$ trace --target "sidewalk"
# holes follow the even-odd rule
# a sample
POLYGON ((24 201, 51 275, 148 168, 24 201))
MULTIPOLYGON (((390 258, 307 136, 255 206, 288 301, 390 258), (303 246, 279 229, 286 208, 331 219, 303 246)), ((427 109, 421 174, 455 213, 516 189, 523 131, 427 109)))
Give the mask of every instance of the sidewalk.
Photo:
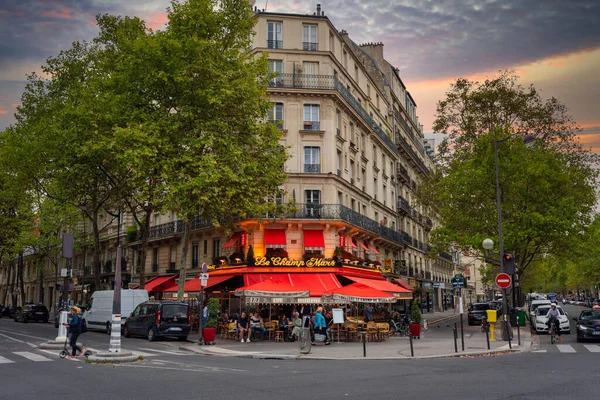
MULTIPOLYGON (((366 358, 363 354, 363 342, 342 342, 332 341, 332 345, 326 346, 320 343, 311 347, 311 354, 300 354, 298 341, 291 343, 266 341, 247 343, 241 343, 237 341, 217 339, 216 345, 206 346, 200 346, 196 343, 182 346, 179 349, 190 351, 198 354, 231 357, 243 357, 265 359, 324 359, 331 360, 386 359, 407 359, 438 358, 510 353, 530 351, 532 340, 529 329, 521 326, 521 347, 517 343, 517 330, 513 327, 514 341, 510 350, 508 343, 501 340, 500 331, 498 325, 495 330, 496 342, 490 342, 490 350, 487 349, 486 335, 481 331, 479 326, 467 327, 465 316, 464 335, 464 352, 462 346, 459 325, 457 345, 459 351, 455 353, 453 331, 445 326, 438 328, 430 322, 428 331, 422 333, 421 339, 413 339, 414 357, 411 357, 410 342, 409 337, 392 337, 382 342, 366 342, 366 358)), ((436 316, 434 322, 450 316, 436 316)))

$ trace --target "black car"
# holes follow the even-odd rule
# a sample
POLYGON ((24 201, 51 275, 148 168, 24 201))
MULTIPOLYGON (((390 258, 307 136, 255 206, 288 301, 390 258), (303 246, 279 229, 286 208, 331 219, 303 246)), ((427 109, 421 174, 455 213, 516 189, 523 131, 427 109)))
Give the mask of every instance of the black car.
POLYGON ((492 307, 491 308, 490 303, 474 303, 469 307, 468 312, 468 325, 475 325, 475 323, 481 323, 484 316, 488 317, 486 313, 488 309, 496 309, 492 307))
POLYGON ((47 323, 49 319, 49 312, 45 305, 25 305, 19 310, 15 314, 13 318, 15 322, 21 321, 25 323, 34 321, 39 322, 47 323))
POLYGON ((149 341, 156 340, 161 337, 176 337, 182 341, 186 341, 190 331, 189 310, 189 305, 186 303, 171 301, 156 301, 152 300, 139 304, 126 320, 123 327, 123 333, 126 338, 132 335, 146 336, 149 341))
POLYGON ((590 310, 583 310, 580 315, 579 318, 573 317, 573 320, 576 321, 576 330, 577 342, 582 342, 588 339, 600 339, 600 311, 590 310))

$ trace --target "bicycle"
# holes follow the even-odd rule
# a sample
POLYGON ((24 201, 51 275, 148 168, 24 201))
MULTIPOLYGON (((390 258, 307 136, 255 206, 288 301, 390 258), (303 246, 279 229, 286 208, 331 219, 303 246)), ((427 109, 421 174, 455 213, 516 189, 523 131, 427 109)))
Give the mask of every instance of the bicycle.
POLYGON ((390 336, 394 336, 397 332, 400 336, 407 336, 410 334, 409 325, 404 322, 397 322, 392 319, 391 318, 389 322, 390 326, 390 336))
POLYGON ((549 323, 550 327, 549 328, 549 333, 551 337, 551 344, 558 342, 562 343, 562 339, 560 335, 558 334, 560 331, 560 324, 557 318, 551 323, 549 323), (551 326, 554 325, 553 327, 551 326))

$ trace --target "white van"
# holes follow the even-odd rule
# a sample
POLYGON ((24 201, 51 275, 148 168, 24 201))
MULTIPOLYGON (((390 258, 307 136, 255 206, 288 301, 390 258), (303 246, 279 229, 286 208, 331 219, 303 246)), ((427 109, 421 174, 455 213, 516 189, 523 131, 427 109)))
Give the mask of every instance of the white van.
MULTIPOLYGON (((96 291, 92 294, 89 305, 83 315, 89 329, 97 329, 111 333, 113 301, 114 290, 106 290, 104 291, 96 291)), ((140 303, 147 301, 149 298, 147 290, 127 290, 121 289, 121 318, 123 322, 140 303)))

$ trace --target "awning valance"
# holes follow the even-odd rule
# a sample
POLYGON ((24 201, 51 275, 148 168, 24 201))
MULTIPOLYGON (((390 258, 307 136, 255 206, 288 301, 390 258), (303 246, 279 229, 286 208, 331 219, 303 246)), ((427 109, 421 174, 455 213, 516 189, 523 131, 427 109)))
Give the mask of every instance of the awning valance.
POLYGON ((356 243, 356 239, 355 238, 351 238, 350 243, 352 248, 356 248, 358 247, 356 243))
POLYGON ((225 248, 229 248, 234 247, 241 236, 242 234, 242 232, 236 232, 232 234, 227 241, 222 247, 225 248))
POLYGON ((372 279, 349 276, 344 275, 344 277, 353 281, 373 288, 381 291, 389 293, 393 295, 398 298, 412 298, 412 291, 411 291, 400 286, 382 279, 383 280, 372 279))
POLYGON ((325 246, 324 238, 324 234, 322 230, 303 230, 304 238, 304 246, 305 250, 314 250, 323 249, 325 246))
POLYGON ((265 235, 265 243, 266 247, 277 248, 281 248, 285 247, 287 243, 286 240, 286 236, 285 229, 265 229, 264 233, 265 235))
POLYGON ((262 281, 237 289, 236 288, 235 294, 239 296, 249 296, 272 297, 309 297, 309 291, 294 285, 293 283, 282 281, 277 278, 270 277, 270 279, 262 281))
POLYGON ((161 292, 161 289, 168 286, 173 283, 177 275, 173 274, 174 275, 163 276, 159 276, 152 279, 145 283, 144 289, 148 292, 161 292))
MULTIPOLYGON (((193 293, 200 292, 200 281, 199 275, 189 280, 184 283, 184 292, 193 293)), ((235 275, 222 275, 211 277, 210 275, 206 286, 202 287, 205 289, 215 286, 231 278, 235 277, 235 275)), ((178 292, 178 285, 179 284, 175 283, 167 288, 162 291, 164 292, 178 292)))
POLYGON ((369 250, 373 252, 378 255, 381 253, 374 247, 376 246, 371 245, 369 241, 364 241, 365 246, 367 246, 369 250))
POLYGON ((335 300, 342 300, 361 303, 392 303, 396 301, 396 297, 391 294, 382 291, 360 283, 353 283, 353 284, 334 290, 324 295, 325 298, 332 298, 335 300))
POLYGON ((365 241, 361 241, 360 244, 362 248, 366 251, 369 251, 369 248, 365 241))
POLYGON ((270 280, 281 282, 291 285, 296 291, 307 290, 312 297, 320 297, 323 293, 342 287, 336 277, 333 273, 290 273, 286 274, 244 274, 244 287, 246 287, 263 281, 270 280))

